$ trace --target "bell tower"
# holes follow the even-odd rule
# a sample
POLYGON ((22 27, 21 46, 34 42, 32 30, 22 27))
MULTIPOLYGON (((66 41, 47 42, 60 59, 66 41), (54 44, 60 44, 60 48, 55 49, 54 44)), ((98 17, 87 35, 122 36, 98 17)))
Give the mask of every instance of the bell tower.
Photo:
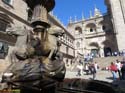
POLYGON ((105 0, 105 4, 107 5, 108 13, 110 14, 112 22, 114 27, 114 31, 116 35, 117 42, 118 48, 119 51, 123 51, 121 50, 125 49, 125 43, 124 45, 125 41, 125 0, 105 0))

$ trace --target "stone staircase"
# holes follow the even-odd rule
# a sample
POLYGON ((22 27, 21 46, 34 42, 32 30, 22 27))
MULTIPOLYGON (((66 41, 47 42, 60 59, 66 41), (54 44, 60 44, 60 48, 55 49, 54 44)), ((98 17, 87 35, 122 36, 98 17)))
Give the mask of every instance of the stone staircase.
MULTIPOLYGON (((96 58, 93 59, 93 62, 97 62, 98 66, 99 64, 100 69, 104 68, 110 65, 112 61, 113 62, 116 62, 117 58, 120 62, 121 60, 122 62, 124 57, 122 56, 112 56, 110 57, 96 58)), ((74 71, 78 70, 77 69, 78 61, 75 60, 75 63, 71 66, 68 67, 67 70, 74 71)))
MULTIPOLYGON (((114 56, 110 57, 106 57, 100 58, 95 58, 94 57, 93 62, 97 62, 100 68, 103 68, 109 66, 111 62, 116 62, 117 58, 119 61, 123 61, 123 56, 114 56)), ((5 60, 0 60, 0 73, 1 73, 8 67, 9 63, 10 62, 5 62, 5 60)), ((79 58, 78 57, 73 60, 74 62, 72 63, 75 63, 71 65, 73 66, 69 66, 68 65, 67 70, 72 70, 70 71, 78 69, 76 68, 79 62, 78 61, 79 58)))
POLYGON ((116 62, 117 58, 119 61, 123 61, 123 58, 125 57, 121 56, 112 56, 110 57, 99 58, 95 58, 94 57, 93 62, 97 62, 100 68, 103 68, 109 66, 111 62, 116 62))

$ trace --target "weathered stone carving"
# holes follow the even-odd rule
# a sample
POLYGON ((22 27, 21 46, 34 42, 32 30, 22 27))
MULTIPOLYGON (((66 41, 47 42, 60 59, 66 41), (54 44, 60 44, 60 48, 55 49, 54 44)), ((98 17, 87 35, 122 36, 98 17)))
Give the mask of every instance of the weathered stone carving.
MULTIPOLYGON (((10 57, 11 64, 5 72, 6 73, 11 73, 13 74, 9 79, 9 81, 18 83, 19 85, 23 85, 22 84, 27 86, 29 85, 33 87, 36 86, 41 88, 42 84, 41 81, 42 79, 42 83, 44 79, 49 81, 50 80, 57 81, 61 81, 64 79, 66 68, 65 70, 65 65, 63 61, 63 56, 59 51, 60 44, 57 43, 59 42, 57 38, 57 37, 64 34, 63 33, 62 31, 56 31, 53 27, 49 29, 46 31, 46 35, 45 37, 43 36, 45 32, 44 31, 39 34, 41 34, 41 38, 38 38, 40 37, 34 35, 29 31, 25 29, 24 30, 20 30, 20 32, 14 31, 9 31, 9 34, 18 36, 17 37, 17 41, 14 49, 10 57), (20 41, 23 40, 22 42, 20 41)), ((5 75, 3 80, 7 81, 8 79, 5 75)))
MULTIPOLYGON (((62 81, 64 79, 66 68, 65 70, 65 65, 63 61, 63 55, 60 53, 59 48, 61 44, 57 38, 58 36, 62 36, 64 32, 60 31, 62 30, 57 30, 52 27, 48 28, 50 25, 47 20, 47 14, 54 6, 54 4, 52 4, 51 8, 47 3, 49 2, 54 3, 54 0, 25 0, 28 5, 33 11, 32 23, 31 24, 33 27, 33 31, 30 31, 25 28, 16 30, 15 28, 8 31, 7 33, 11 35, 13 35, 17 37, 17 39, 14 50, 13 51, 11 54, 10 58, 11 64, 5 72, 6 74, 3 75, 3 80, 12 84, 12 83, 17 84, 21 87, 22 85, 24 90, 28 88, 30 85, 30 88, 34 89, 34 88, 40 91, 41 89, 44 90, 44 87, 47 86, 52 83, 52 86, 50 87, 55 87, 55 83, 58 81, 62 81)), ((36 93, 36 92, 37 91, 33 92, 36 93)))

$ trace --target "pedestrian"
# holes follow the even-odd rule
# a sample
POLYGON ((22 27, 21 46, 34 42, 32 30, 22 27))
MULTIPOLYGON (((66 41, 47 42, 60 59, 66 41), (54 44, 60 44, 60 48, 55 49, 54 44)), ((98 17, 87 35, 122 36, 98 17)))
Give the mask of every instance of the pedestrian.
POLYGON ((83 66, 80 62, 77 66, 78 71, 76 76, 81 76, 83 71, 83 66))
POLYGON ((85 70, 87 76, 89 73, 89 64, 87 62, 85 65, 85 70))
POLYGON ((90 61, 93 62, 93 60, 94 54, 91 54, 90 57, 90 61))
POLYGON ((124 63, 121 69, 122 76, 122 80, 125 80, 125 63, 124 63))
POLYGON ((116 75, 117 71, 117 67, 116 66, 112 61, 111 64, 109 68, 109 69, 111 72, 113 76, 113 79, 114 81, 117 80, 117 73, 116 75))
POLYGON ((116 62, 116 66, 118 71, 119 78, 121 81, 121 63, 117 58, 116 62))
POLYGON ((90 64, 90 68, 91 74, 93 75, 93 79, 92 77, 93 81, 96 77, 96 71, 95 67, 93 63, 90 64))
POLYGON ((98 71, 99 67, 96 61, 94 64, 94 65, 96 72, 98 71))
POLYGON ((84 55, 84 61, 86 64, 87 60, 87 55, 84 55))

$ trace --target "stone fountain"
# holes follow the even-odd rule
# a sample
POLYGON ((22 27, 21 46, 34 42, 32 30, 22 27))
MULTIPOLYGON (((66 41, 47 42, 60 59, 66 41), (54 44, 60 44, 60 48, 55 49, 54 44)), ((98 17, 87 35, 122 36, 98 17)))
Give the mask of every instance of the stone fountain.
POLYGON ((64 79, 66 68, 65 70, 65 65, 63 61, 63 56, 59 51, 60 44, 58 40, 57 39, 58 36, 63 35, 63 33, 59 31, 55 31, 50 25, 47 18, 48 12, 52 10, 53 9, 55 5, 55 1, 53 0, 24 0, 27 4, 28 6, 33 12, 31 23, 31 25, 33 29, 32 33, 25 28, 19 32, 15 31, 11 31, 7 34, 9 34, 17 36, 17 38, 16 45, 14 50, 11 54, 10 59, 11 64, 4 73, 3 75, 2 82, 6 82, 8 86, 9 87, 5 87, 9 89, 19 89, 21 93, 125 93, 125 92, 119 92, 119 88, 113 86, 109 83, 96 80, 75 79, 65 79, 62 83, 58 83, 64 79))
MULTIPOLYGON (((60 52, 59 49, 60 45, 58 40, 57 37, 63 35, 63 32, 59 31, 55 31, 50 25, 47 17, 49 12, 54 8, 55 4, 55 0, 24 0, 28 6, 30 10, 32 10, 33 13, 31 23, 32 28, 33 26, 33 31, 29 31, 25 28, 19 32, 17 31, 9 31, 8 34, 13 35, 15 35, 17 38, 16 44, 15 48, 11 54, 10 59, 11 65, 3 72, 6 74, 3 74, 3 82, 7 82, 8 85, 13 85, 15 86, 14 88, 19 88, 21 91, 21 93, 55 93, 55 86, 56 86, 58 82, 62 81, 64 79, 66 68, 65 70, 65 65, 63 61, 63 56, 60 52)), ((12 86, 10 87, 13 88, 12 86)))

